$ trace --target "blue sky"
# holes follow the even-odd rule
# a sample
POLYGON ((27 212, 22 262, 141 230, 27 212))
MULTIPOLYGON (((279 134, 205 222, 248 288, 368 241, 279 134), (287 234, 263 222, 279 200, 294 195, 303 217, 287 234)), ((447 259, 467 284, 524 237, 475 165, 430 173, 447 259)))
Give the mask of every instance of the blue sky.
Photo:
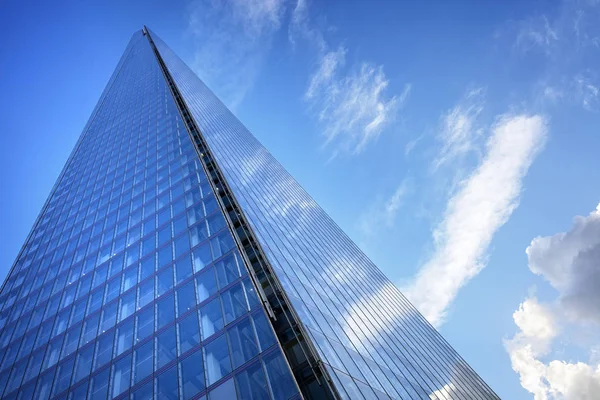
POLYGON ((600 5, 593 1, 423 2, 327 2, 284 0, 233 1, 229 2, 78 2, 3 2, 0 6, 0 67, 0 188, 0 277, 8 271, 132 33, 146 23, 196 71, 334 219, 408 296, 503 399, 592 399, 600 390, 600 264, 600 211, 596 211, 600 193, 594 177, 599 165, 600 79, 596 68, 600 59, 600 5))

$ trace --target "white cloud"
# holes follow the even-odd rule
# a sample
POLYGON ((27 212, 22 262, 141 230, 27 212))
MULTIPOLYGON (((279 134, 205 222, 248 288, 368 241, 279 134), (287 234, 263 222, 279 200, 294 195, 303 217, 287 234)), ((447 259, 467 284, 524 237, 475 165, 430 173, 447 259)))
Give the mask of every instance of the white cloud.
POLYGON ((541 16, 521 23, 521 27, 518 33, 516 44, 521 48, 526 51, 532 50, 538 48, 548 54, 552 51, 552 47, 558 42, 559 38, 556 28, 554 27, 545 15, 541 16))
POLYGON ((215 0, 200 0, 192 3, 189 10, 188 31, 193 39, 195 48, 192 66, 196 73, 212 87, 228 106, 235 108, 253 86, 262 65, 270 49, 273 36, 280 29, 285 11, 284 0, 236 0, 227 2, 215 0))
MULTIPOLYGON (((597 333, 600 322, 600 296, 597 291, 600 285, 600 206, 586 217, 576 217, 572 229, 565 233, 560 233, 547 237, 538 237, 533 240, 526 250, 531 271, 545 278, 559 292, 556 301, 548 304, 541 304, 535 299, 527 298, 512 316, 520 331, 511 339, 505 341, 505 346, 509 354, 513 368, 520 376, 522 386, 534 395, 536 400, 556 399, 573 400, 597 399, 600 392, 600 361, 596 353, 599 347, 591 347, 589 362, 570 362, 559 360, 543 361, 551 352, 552 340, 560 337, 560 333, 572 330, 579 330, 591 324, 597 333)), ((570 341, 576 341, 574 336, 568 334, 570 341)), ((596 341, 600 339, 596 332, 596 341)))
POLYGON ((514 312, 513 317, 516 325, 520 328, 524 335, 531 337, 536 337, 542 341, 541 345, 548 341, 552 340, 556 336, 557 332, 554 321, 554 316, 550 310, 545 306, 539 303, 535 297, 529 298, 520 305, 518 310, 514 312))
POLYGON ((347 51, 342 45, 337 50, 324 53, 320 59, 318 68, 311 78, 305 96, 311 107, 316 112, 324 130, 325 146, 330 145, 335 147, 334 153, 343 152, 356 154, 361 152, 380 135, 384 128, 394 120, 397 111, 407 99, 411 89, 411 85, 405 85, 403 93, 398 96, 388 96, 386 92, 389 82, 381 66, 363 62, 358 66, 354 66, 344 71, 347 51))
POLYGON ((434 231, 435 250, 432 256, 420 269, 415 280, 403 291, 431 323, 438 326, 443 322, 449 307, 461 287, 478 274, 485 265, 486 253, 494 234, 508 219, 518 204, 522 186, 522 181, 545 140, 547 129, 545 119, 538 115, 503 115, 492 128, 492 133, 487 141, 484 156, 477 168, 460 184, 458 189, 448 202, 441 222, 434 231))
POLYGON ((545 363, 541 359, 550 352, 550 343, 559 331, 555 321, 557 317, 552 315, 558 311, 552 310, 550 306, 539 304, 535 298, 528 298, 521 304, 519 309, 513 314, 513 318, 520 330, 513 338, 505 341, 505 347, 509 354, 513 369, 519 374, 522 387, 534 395, 535 400, 545 400, 549 399, 562 400, 590 400, 597 399, 597 395, 600 391, 600 364, 589 364, 582 362, 568 362, 560 360, 555 360, 545 363))
MULTIPOLYGON (((516 56, 534 57, 534 70, 539 78, 536 100, 543 104, 548 103, 567 102, 580 106, 589 111, 598 111, 600 85, 593 69, 585 68, 589 64, 590 56, 597 52, 600 42, 600 26, 597 22, 600 17, 600 3, 596 1, 564 0, 558 3, 558 11, 551 16, 537 15, 523 20, 512 26, 517 28, 509 35, 514 41, 514 47, 519 50, 516 56)), ((522 65, 521 61, 517 64, 522 65)))
POLYGON ((293 46, 297 45, 300 38, 306 41, 317 51, 317 66, 310 79, 304 96, 310 108, 321 123, 325 140, 324 146, 330 146, 333 150, 332 159, 341 153, 359 154, 370 144, 376 140, 383 131, 394 119, 397 112, 407 100, 411 90, 411 85, 407 84, 399 95, 388 95, 386 91, 390 83, 381 65, 360 60, 348 66, 346 58, 348 50, 345 46, 332 46, 327 40, 322 32, 332 28, 327 26, 322 29, 317 28, 311 23, 306 0, 298 0, 292 14, 288 35, 293 46))
POLYGON ((462 100, 452 109, 442 117, 442 124, 438 138, 442 143, 442 148, 433 164, 434 170, 444 164, 452 161, 472 151, 477 143, 477 139, 482 133, 481 129, 477 127, 477 120, 483 109, 483 101, 484 88, 478 88, 468 91, 462 100))
POLYGON ((578 216, 574 220, 574 225, 570 231, 547 237, 538 237, 533 240, 526 251, 531 271, 545 278, 560 294, 559 303, 571 317, 580 320, 588 320, 600 324, 600 207, 585 217, 578 216))
POLYGON ((377 201, 363 214, 358 218, 359 227, 363 234, 368 236, 373 234, 376 231, 380 231, 382 227, 391 228, 395 222, 399 211, 402 207, 406 199, 413 191, 413 184, 411 179, 405 178, 397 187, 391 196, 384 200, 377 201))
POLYGON ((600 89, 596 81, 589 72, 583 73, 576 76, 573 84, 574 88, 573 92, 576 100, 580 102, 584 109, 590 111, 594 111, 598 109, 599 95, 600 89))
POLYGON ((293 10, 290 24, 288 30, 288 37, 292 47, 296 47, 298 40, 303 39, 307 40, 311 45, 315 46, 320 53, 324 53, 328 46, 322 33, 320 30, 312 26, 309 19, 308 7, 307 0, 297 0, 296 5, 293 10))

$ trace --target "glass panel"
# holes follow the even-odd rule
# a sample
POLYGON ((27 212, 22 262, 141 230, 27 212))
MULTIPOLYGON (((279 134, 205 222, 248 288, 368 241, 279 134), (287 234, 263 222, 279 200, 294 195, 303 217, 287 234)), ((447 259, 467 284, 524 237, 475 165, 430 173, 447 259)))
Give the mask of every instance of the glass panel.
POLYGON ((148 375, 152 373, 153 369, 153 342, 151 341, 138 348, 134 352, 134 373, 133 380, 134 384, 139 382, 148 375))
POLYGON ((253 357, 257 355, 259 351, 256 341, 253 328, 249 318, 246 318, 235 325, 228 329, 229 342, 231 347, 232 360, 234 368, 236 368, 248 361, 253 357))
POLYGON ((92 364, 94 348, 93 346, 89 346, 88 348, 81 352, 77 353, 77 360, 75 368, 75 374, 74 372, 73 382, 76 382, 90 374, 92 364))
POLYGON ((222 335, 209 343, 204 348, 204 356, 206 364, 207 380, 207 384, 210 385, 214 383, 231 371, 231 364, 226 336, 222 335))
POLYGON ((239 400, 270 400, 269 393, 264 373, 263 368, 260 362, 255 362, 236 376, 237 385, 239 390, 239 400))
POLYGON ((176 343, 176 338, 175 327, 171 326, 157 336, 157 368, 159 369, 175 359, 177 354, 176 343))
POLYGON ((143 311, 139 312, 136 316, 136 333, 135 342, 137 343, 150 335, 154 332, 154 312, 153 308, 148 308, 143 311))
POLYGON ((200 343, 200 332, 199 325, 198 316, 196 312, 189 315, 182 320, 178 324, 178 335, 180 339, 180 344, 179 349, 180 355, 191 349, 200 343))
POLYGON ((91 379, 90 392, 89 396, 90 400, 106 400, 108 392, 109 369, 105 369, 91 379))
POLYGON ((229 379, 212 390, 208 394, 208 400, 232 399, 237 399, 236 393, 235 384, 233 379, 229 379))
POLYGON ((201 320, 202 334, 202 338, 206 339, 224 327, 220 298, 217 297, 205 305, 200 309, 201 320))
POLYGON ((217 286, 214 272, 214 268, 210 268, 195 277, 196 285, 196 290, 198 298, 198 303, 202 302, 213 294, 217 292, 217 286))
POLYGON ((177 368, 178 367, 174 366, 169 369, 157 377, 157 399, 174 400, 178 400, 178 389, 177 368))
POLYGON ((111 396, 114 397, 118 395, 128 389, 130 385, 131 373, 131 353, 125 357, 114 364, 112 368, 111 379, 111 396))
POLYGON ((297 390, 286 363, 283 358, 280 351, 278 350, 275 352, 271 353, 263 358, 269 384, 272 392, 275 399, 285 399, 289 398, 297 393, 297 390))
POLYGON ((204 373, 202 355, 202 351, 197 351, 180 362, 182 381, 182 397, 187 400, 204 390, 205 386, 204 381, 204 373))
POLYGON ((222 293, 221 296, 225 318, 225 322, 226 324, 232 321, 245 314, 248 310, 245 295, 242 286, 238 283, 232 287, 222 293))
POLYGON ((187 284, 177 289, 177 303, 178 317, 183 315, 188 311, 194 309, 197 303, 196 302, 194 287, 194 282, 188 282, 187 284))
POLYGON ((152 381, 150 381, 138 389, 133 392, 130 397, 131 400, 151 400, 154 398, 153 395, 153 386, 154 386, 152 381))

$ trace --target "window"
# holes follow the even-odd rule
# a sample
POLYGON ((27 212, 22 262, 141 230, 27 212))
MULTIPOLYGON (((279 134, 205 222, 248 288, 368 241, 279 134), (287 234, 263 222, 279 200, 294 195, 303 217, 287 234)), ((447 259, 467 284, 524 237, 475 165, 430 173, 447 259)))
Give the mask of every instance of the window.
POLYGON ((201 204, 198 204, 188 210, 187 214, 188 218, 188 223, 190 226, 196 223, 204 218, 204 213, 201 204))
POLYGON ((176 261, 176 278, 177 284, 181 283, 184 280, 192 276, 193 272, 191 259, 189 255, 186 257, 182 257, 176 261))
POLYGON ((204 372, 202 356, 202 351, 197 351, 180 362, 182 381, 182 394, 183 399, 188 400, 205 389, 204 376, 204 372))
POLYGON ((135 310, 135 300, 136 295, 135 291, 132 291, 120 298, 119 303, 119 321, 122 321, 131 315, 132 315, 135 310))
POLYGON ((250 309, 252 309, 257 306, 258 306, 259 302, 255 289, 249 278, 247 278, 242 281, 243 287, 244 285, 246 295, 249 305, 250 309))
POLYGON ((241 316, 247 312, 247 305, 245 296, 244 291, 240 283, 238 283, 229 289, 225 291, 221 294, 222 301, 225 318, 225 323, 227 324, 241 316))
POLYGON ((143 379, 151 374, 153 370, 153 343, 154 342, 150 341, 145 344, 134 351, 134 373, 133 380, 134 384, 138 383, 143 379))
POLYGON ((146 310, 139 312, 136 316, 136 334, 135 339, 136 343, 149 336, 154 332, 154 312, 153 308, 147 308, 146 310))
POLYGON ((216 213, 207 218, 209 228, 211 237, 213 235, 214 235, 226 227, 226 223, 224 218, 220 213, 216 213))
POLYGON ((98 326, 100 317, 98 313, 85 321, 84 321, 82 334, 81 339, 80 346, 85 344, 95 339, 97 334, 98 326))
POLYGON ((194 282, 188 282, 187 284, 177 289, 176 293, 177 295, 177 306, 178 316, 182 316, 186 312, 196 307, 196 300, 194 290, 194 282))
POLYGON ((233 379, 229 379, 212 390, 208 393, 208 400, 232 399, 236 399, 236 391, 234 381, 233 379))
POLYGON ((256 362, 246 368, 236 376, 237 385, 239 389, 239 400, 266 400, 270 399, 267 385, 264 373, 263 368, 260 362, 256 362))
POLYGON ((200 274, 196 276, 195 280, 196 284, 196 288, 198 299, 198 304, 205 300, 212 295, 217 292, 217 286, 214 272, 214 268, 208 268, 200 274))
POLYGON ((171 265, 164 270, 159 273, 156 277, 157 285, 157 295, 160 296, 166 292, 173 288, 173 270, 171 265))
POLYGON ((184 254, 189 251, 190 247, 189 239, 187 234, 184 234, 176 238, 174 243, 175 245, 175 257, 176 259, 184 254))
POLYGON ((132 268, 129 268, 126 272, 125 270, 123 281, 123 287, 122 292, 124 292, 136 285, 137 281, 137 277, 138 271, 136 267, 132 268))
POLYGON ((44 349, 39 349, 30 357, 28 365, 22 382, 26 382, 38 374, 44 357, 44 349))
POLYGON ((130 384, 131 372, 131 353, 125 357, 114 364, 112 368, 111 379, 111 397, 115 397, 129 388, 130 384))
POLYGON ((235 244, 229 232, 224 232, 219 235, 211 240, 211 245, 214 256, 217 258, 234 248, 235 244))
POLYGON ((120 282, 121 276, 120 276, 115 279, 114 279, 110 282, 108 284, 106 288, 106 294, 104 302, 104 304, 106 304, 117 297, 119 293, 121 284, 120 282))
POLYGON ((224 258, 220 261, 215 264, 215 267, 220 289, 237 279, 240 275, 237 262, 236 261, 236 256, 232 253, 224 258))
POLYGON ((64 363, 58 366, 55 378, 55 382, 53 387, 52 394, 54 396, 62 392, 68 388, 70 383, 74 364, 74 358, 71 358, 64 363))
POLYGON ((197 245, 203 241, 208 237, 208 232, 206 224, 206 221, 202 220, 201 222, 196 225, 192 226, 189 231, 189 235, 192 248, 197 245))
MULTIPOLYGON (((38 380, 35 395, 33 398, 43 400, 50 398, 50 391, 53 381, 55 370, 51 370, 46 372, 41 375, 41 376, 38 380)), ((95 398, 92 400, 96 400, 95 398)))
POLYGON ((132 345, 133 333, 134 335, 133 326, 133 319, 131 319, 117 327, 116 335, 115 352, 115 356, 119 355, 130 348, 132 345))
POLYGON ((288 368, 279 350, 278 350, 263 357, 263 360, 265 367, 269 384, 274 398, 279 399, 285 399, 289 398, 297 393, 297 390, 288 368))
POLYGON ((146 400, 153 399, 153 383, 154 382, 150 381, 135 391, 131 394, 131 400, 146 400))
POLYGON ((140 280, 142 280, 150 276, 154 273, 155 269, 155 255, 153 255, 143 260, 140 264, 140 280))
POLYGON ((61 348, 64 337, 60 337, 53 340, 49 343, 47 351, 45 357, 43 365, 43 369, 47 369, 57 363, 59 358, 61 348))
POLYGON ((159 369, 175 359, 177 351, 176 346, 176 338, 175 327, 173 326, 167 329, 158 335, 157 340, 157 368, 159 369))
POLYGON ((158 329, 159 329, 175 319, 174 301, 174 297, 173 293, 165 296, 162 300, 158 301, 157 306, 157 325, 158 329))
POLYGON ((113 303, 102 310, 102 315, 101 319, 100 328, 101 332, 105 332, 115 324, 116 320, 117 308, 117 304, 113 303))
POLYGON ((207 384, 210 385, 214 383, 230 372, 231 372, 231 364, 226 335, 221 335, 221 336, 207 344, 204 348, 205 367, 207 372, 207 384))
POLYGON ((114 330, 104 335, 99 338, 96 344, 96 352, 94 360, 94 369, 96 369, 110 361, 112 357, 113 342, 114 330))
POLYGON ((160 268, 172 262, 173 258, 172 252, 171 243, 170 243, 163 247, 159 250, 159 268, 160 268))
POLYGON ((212 261, 212 257, 210 249, 209 242, 195 248, 192 252, 193 256, 193 260, 194 272, 198 272, 207 266, 212 261))
POLYGON ((229 329, 228 330, 229 341, 231 348, 231 352, 233 367, 236 368, 248 361, 253 357, 257 355, 259 351, 252 326, 249 318, 247 317, 229 329))
POLYGON ((75 371, 74 373, 73 382, 76 382, 85 377, 89 374, 92 365, 93 353, 94 349, 91 345, 83 351, 78 353, 76 359, 75 371))
POLYGON ((191 349, 200 343, 200 336, 199 327, 198 316, 196 312, 189 315, 182 320, 178 324, 178 336, 180 341, 179 352, 180 355, 191 349))
MULTIPOLYGON (((174 220, 173 222, 173 226, 174 234, 175 236, 184 231, 187 227, 186 219, 185 215, 182 215, 174 220)), ((178 215, 178 211, 182 211, 183 207, 180 208, 180 210, 176 211, 174 206, 174 215, 178 215)))
POLYGON ((138 310, 154 300, 154 280, 150 279, 142 283, 138 287, 139 296, 138 299, 138 310))
POLYGON ((224 327, 222 314, 220 298, 217 297, 208 303, 200 309, 201 316, 202 338, 206 339, 224 327))
POLYGON ((172 400, 178 400, 178 388, 177 371, 177 367, 173 366, 163 373, 156 378, 157 382, 157 399, 172 400))
POLYGON ((81 327, 82 329, 82 324, 78 324, 78 325, 67 332, 63 346, 63 349, 61 355, 61 359, 63 359, 68 355, 75 351, 77 347, 80 337, 81 327))

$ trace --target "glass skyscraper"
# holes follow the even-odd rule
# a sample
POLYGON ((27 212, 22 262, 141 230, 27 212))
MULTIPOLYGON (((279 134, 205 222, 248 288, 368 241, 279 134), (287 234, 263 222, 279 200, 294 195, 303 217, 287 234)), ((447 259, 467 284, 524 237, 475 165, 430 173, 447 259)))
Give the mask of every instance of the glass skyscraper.
POLYGON ((174 53, 152 32, 145 28, 133 35, 0 291, 0 393, 4 399, 388 399, 494 399, 499 398, 254 137, 174 53))

